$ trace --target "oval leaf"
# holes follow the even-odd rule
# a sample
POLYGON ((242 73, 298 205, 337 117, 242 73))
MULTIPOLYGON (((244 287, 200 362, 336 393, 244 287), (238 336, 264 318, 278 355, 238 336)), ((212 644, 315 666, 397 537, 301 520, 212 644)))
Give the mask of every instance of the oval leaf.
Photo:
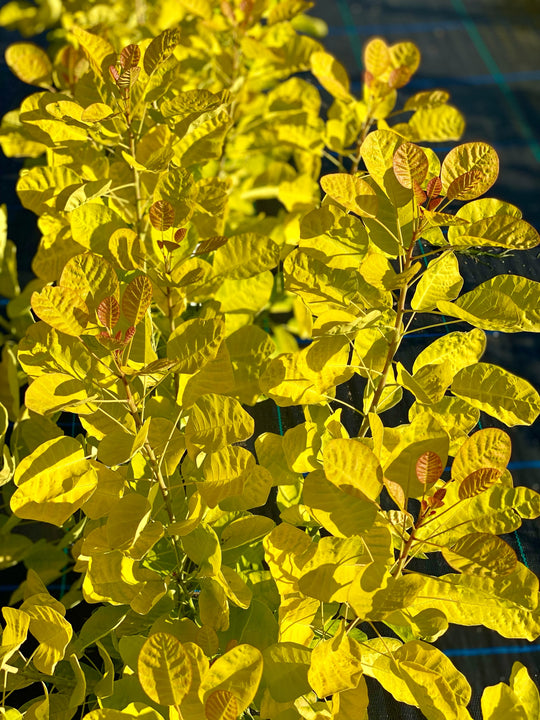
POLYGON ((447 193, 453 181, 477 169, 481 174, 473 185, 468 189, 464 186, 457 197, 461 200, 473 200, 486 192, 495 182, 498 176, 499 166, 499 158, 493 147, 484 142, 473 142, 463 144, 451 150, 443 161, 441 169, 441 178, 443 191, 447 193))
POLYGON ((416 475, 418 480, 423 484, 430 484, 437 481, 440 477, 444 469, 441 459, 438 454, 432 451, 425 451, 418 459, 416 463, 416 475))
POLYGON ((473 497, 486 490, 498 481, 502 473, 500 469, 496 468, 480 468, 467 475, 461 482, 458 491, 458 496, 460 500, 464 500, 473 497))
POLYGON ((141 322, 145 315, 151 302, 152 296, 152 285, 150 279, 144 275, 139 275, 131 281, 125 290, 122 299, 122 312, 130 324, 134 326, 141 322))
POLYGON ((36 45, 32 43, 21 42, 10 45, 5 52, 5 59, 8 66, 19 79, 27 84, 36 85, 40 87, 49 88, 53 85, 52 74, 52 65, 45 51, 36 45))
POLYGON ((208 698, 205 704, 205 715, 208 720, 236 720, 239 714, 238 703, 234 695, 229 691, 224 689, 213 692, 208 698))
POLYGON ((419 146, 409 142, 406 142, 399 146, 394 155, 393 160, 393 168, 397 179, 405 188, 412 189, 415 180, 421 186, 427 175, 429 167, 429 161, 424 151, 419 146))
POLYGON ((442 554, 448 564, 457 571, 475 575, 488 576, 495 578, 511 573, 515 569, 517 562, 517 556, 513 549, 503 540, 495 535, 484 533, 473 533, 462 538, 449 548, 443 547, 442 554))
POLYGON ((150 222, 153 228, 161 232, 164 232, 174 225, 175 213, 173 206, 167 200, 157 200, 151 207, 149 211, 149 216, 150 222))
POLYGON ((343 173, 336 173, 324 176, 321 180, 321 187, 333 200, 342 205, 348 210, 360 216, 367 217, 375 217, 378 206, 378 200, 375 191, 364 179, 343 173))
POLYGON ((155 702, 161 705, 179 705, 188 692, 191 682, 192 671, 190 659, 177 638, 169 633, 159 632, 150 636, 143 645, 138 658, 137 669, 138 678, 144 691, 155 702))

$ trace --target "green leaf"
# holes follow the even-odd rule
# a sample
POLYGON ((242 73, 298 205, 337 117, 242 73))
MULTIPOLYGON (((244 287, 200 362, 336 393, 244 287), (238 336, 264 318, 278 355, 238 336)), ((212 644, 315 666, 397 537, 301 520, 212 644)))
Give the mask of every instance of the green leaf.
POLYGON ((452 300, 458 296, 463 285, 463 279, 459 271, 459 264, 454 254, 443 254, 437 258, 431 260, 427 268, 423 273, 416 287, 414 295, 411 301, 412 310, 421 311, 435 309, 439 300, 452 300))
POLYGON ((452 182, 469 172, 476 170, 480 171, 470 188, 459 193, 456 198, 462 200, 473 200, 486 192, 496 181, 499 170, 499 161, 496 151, 488 143, 478 142, 472 142, 457 146, 450 151, 443 161, 441 168, 441 179, 444 193, 446 193, 452 182))
POLYGON ((179 705, 187 693, 191 682, 191 663, 179 640, 171 634, 159 632, 149 636, 142 647, 137 661, 137 674, 142 687, 146 694, 155 702, 161 705, 179 705))
POLYGON ((12 44, 8 47, 5 53, 5 60, 7 65, 18 78, 23 82, 45 88, 49 88, 53 85, 52 72, 52 65, 45 51, 33 43, 20 42, 12 44))
POLYGON ((321 186, 325 193, 335 201, 350 211, 362 217, 375 217, 378 206, 378 201, 376 193, 366 181, 359 177, 343 173, 336 173, 321 177, 321 186))
POLYGON ((497 366, 486 363, 477 363, 459 371, 452 382, 451 390, 454 394, 509 426, 522 425, 531 425, 536 419, 540 413, 540 396, 533 386, 525 380, 497 366))

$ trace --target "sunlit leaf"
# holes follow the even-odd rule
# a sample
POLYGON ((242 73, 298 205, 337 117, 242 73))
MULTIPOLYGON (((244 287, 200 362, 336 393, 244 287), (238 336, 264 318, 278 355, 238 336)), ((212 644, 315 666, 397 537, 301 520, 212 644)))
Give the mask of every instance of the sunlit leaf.
POLYGON ((435 482, 440 478, 443 470, 443 465, 441 460, 437 453, 431 451, 427 451, 418 458, 416 465, 416 474, 419 481, 425 485, 435 482))
POLYGON ((157 200, 150 208, 149 213, 149 217, 152 227, 158 231, 163 232, 173 226, 174 222, 175 214, 173 206, 168 202, 164 200, 157 200))
POLYGON ((20 42, 9 45, 5 53, 5 59, 8 66, 17 77, 22 81, 29 84, 47 88, 51 87, 53 83, 52 76, 52 65, 45 51, 33 43, 20 42))
POLYGON ((135 326, 142 321, 151 303, 152 297, 152 285, 150 279, 144 275, 137 275, 129 284, 124 291, 121 302, 121 306, 123 314, 130 324, 135 326))
POLYGON ((429 164, 428 159, 423 150, 418 146, 412 143, 406 142, 399 146, 396 151, 393 158, 393 168, 397 179, 405 188, 412 189, 414 182, 421 186, 427 175, 429 164))
POLYGON ((191 664, 180 642, 171 634, 160 632, 149 636, 145 642, 138 657, 137 668, 137 673, 142 686, 147 695, 155 702, 161 705, 179 705, 189 690, 191 679, 191 664))
POLYGON ((378 200, 375 192, 367 182, 361 178, 352 175, 341 173, 334 174, 326 175, 321 178, 321 186, 327 195, 350 211, 360 216, 369 217, 373 217, 377 214, 378 200))
POLYGON ((497 178, 499 170, 499 161, 496 151, 488 144, 481 142, 473 142, 457 146, 450 151, 443 161, 441 168, 441 177, 443 192, 447 193, 453 182, 467 173, 471 173, 476 170, 481 171, 477 174, 470 176, 470 183, 464 183, 463 187, 456 196, 461 200, 471 200, 483 194, 493 185, 497 178))
POLYGON ((450 547, 444 547, 442 551, 443 556, 448 564, 457 571, 475 575, 482 575, 494 578, 510 573, 516 568, 517 556, 513 549, 503 540, 497 536, 484 533, 474 533, 466 536, 450 547))
POLYGON ((482 410, 502 421, 508 426, 532 424, 540 413, 540 396, 532 385, 525 380, 497 366, 486 363, 477 363, 459 371, 455 377, 451 387, 453 393, 462 398, 478 409, 482 410))
POLYGON ((259 650, 247 644, 242 644, 234 647, 216 660, 204 677, 199 688, 199 698, 206 704, 213 692, 220 690, 228 690, 236 697, 238 714, 242 713, 249 705, 253 699, 258 688, 263 669, 263 657, 259 650))

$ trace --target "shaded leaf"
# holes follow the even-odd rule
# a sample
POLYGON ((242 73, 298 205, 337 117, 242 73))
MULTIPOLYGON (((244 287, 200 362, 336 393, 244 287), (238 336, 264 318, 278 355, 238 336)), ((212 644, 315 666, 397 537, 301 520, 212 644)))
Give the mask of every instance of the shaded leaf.
POLYGON ((173 635, 159 631, 149 636, 142 647, 137 662, 137 674, 142 687, 147 695, 155 702, 161 705, 179 705, 189 690, 192 672, 190 661, 179 640, 173 635))

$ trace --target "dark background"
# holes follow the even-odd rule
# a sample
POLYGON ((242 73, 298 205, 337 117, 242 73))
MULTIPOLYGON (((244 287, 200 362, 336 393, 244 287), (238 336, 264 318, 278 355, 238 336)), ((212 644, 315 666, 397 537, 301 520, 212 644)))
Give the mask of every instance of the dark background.
MULTIPOLYGON (((450 91, 452 103, 464 113, 467 125, 462 142, 481 140, 494 145, 500 157, 500 177, 488 194, 519 206, 525 219, 540 230, 540 83, 540 1, 534 0, 333 0, 319 0, 311 13, 326 20, 330 30, 323 44, 347 67, 354 91, 361 92, 362 47, 371 36, 382 36, 389 44, 407 39, 417 44, 422 54, 421 66, 409 85, 400 92, 403 99, 419 90, 439 88, 450 91)), ((473 685, 473 698, 470 708, 473 718, 481 718, 479 699, 483 687, 508 680, 514 660, 524 662, 536 683, 540 685, 540 642, 511 641, 483 628, 457 628, 437 642, 473 685)), ((34 215, 20 207, 14 188, 21 162, 4 158, 0 152, 0 203, 8 206, 9 237, 17 243, 22 285, 31 278, 30 263, 38 241, 34 215)), ((529 380, 536 388, 540 388, 540 342, 535 335, 489 333, 485 361, 495 363, 529 380)), ((540 281, 539 248, 501 259, 483 257, 478 260, 459 258, 466 290, 496 274, 513 273, 540 281)), ((533 427, 509 429, 514 446, 510 468, 516 483, 540 490, 540 434, 538 421, 533 427)), ((22 98, 34 90, 13 77, 4 63, 4 50, 17 36, 0 28, 0 115, 18 106, 22 98)), ((540 575, 540 520, 526 522, 518 532, 504 538, 513 545, 521 561, 540 575)), ((376 683, 370 683, 370 718, 420 718, 416 709, 396 704, 383 695, 376 683)), ((265 429, 284 430, 302 420, 293 409, 283 409, 280 417, 264 418, 265 429)), ((432 333, 423 333, 409 341, 410 360, 435 337, 432 333)), ((347 391, 352 402, 362 403, 354 384, 347 391)), ((443 156, 453 145, 433 144, 433 148, 443 156)), ((10 588, 0 585, 0 600, 7 603, 10 588)), ((497 424, 482 416, 483 427, 497 424)), ((267 413, 254 411, 261 418, 267 413)), ((8 580, 3 572, 1 582, 8 580)))

